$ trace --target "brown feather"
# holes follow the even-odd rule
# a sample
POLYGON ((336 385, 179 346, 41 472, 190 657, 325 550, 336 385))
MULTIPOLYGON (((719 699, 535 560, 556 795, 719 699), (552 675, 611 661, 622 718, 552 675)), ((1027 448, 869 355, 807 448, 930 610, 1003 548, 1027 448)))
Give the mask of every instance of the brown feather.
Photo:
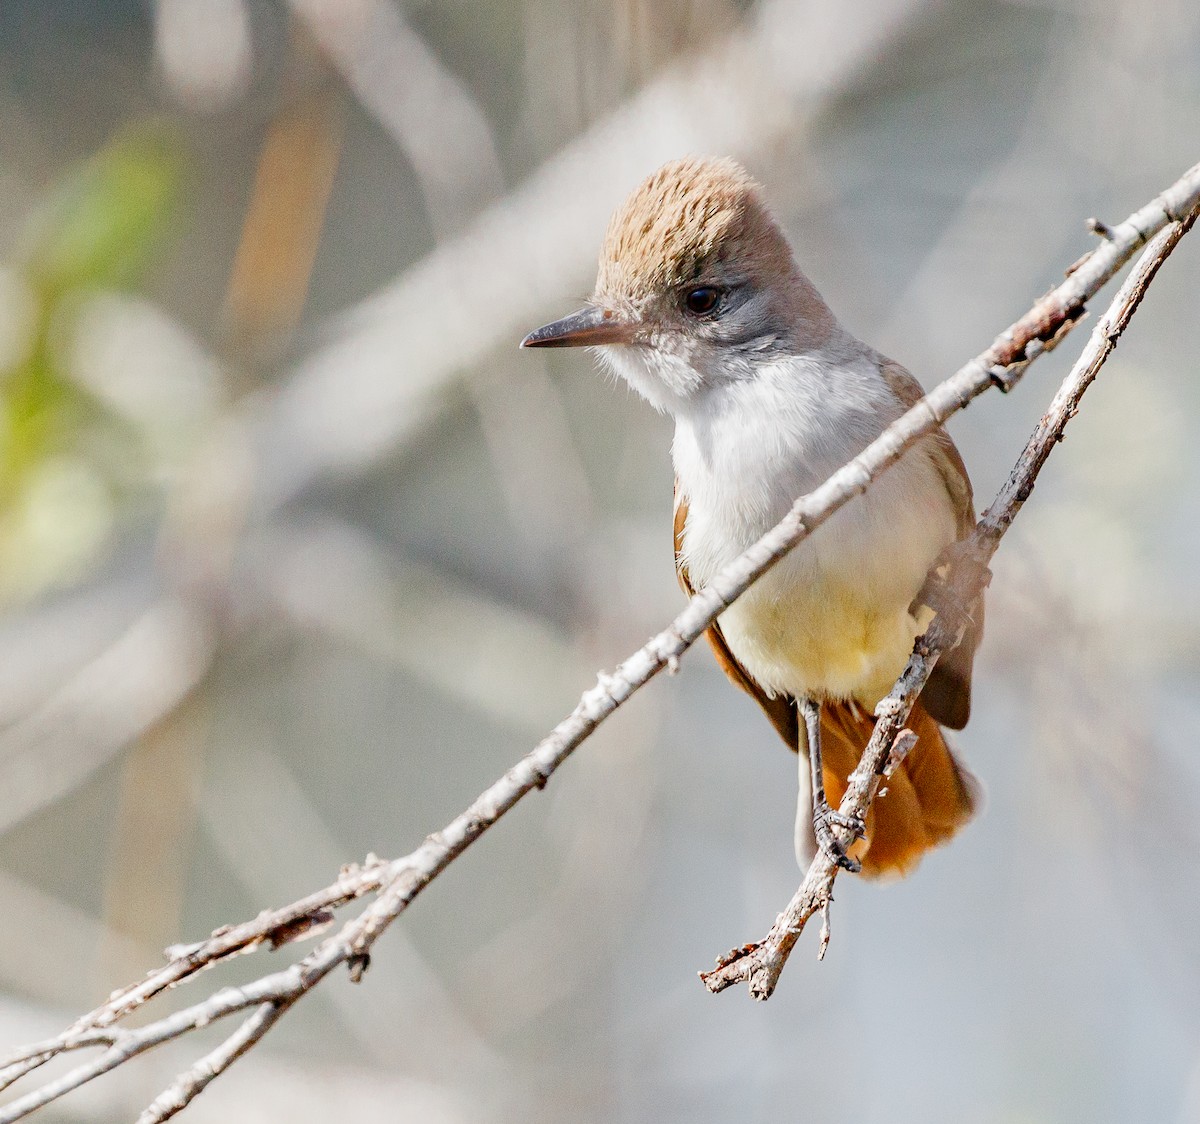
MULTIPOLYGON (((898 877, 911 872, 926 851, 946 841, 971 818, 979 803, 980 786, 972 774, 957 760, 938 725, 917 700, 907 724, 919 740, 884 785, 867 814, 865 838, 856 842, 850 853, 862 862, 862 874, 867 877, 898 877)), ((823 703, 822 708, 822 745, 823 775, 828 799, 835 808, 844 796, 849 778, 874 730, 874 719, 852 703, 823 703)))
POLYGON ((781 279, 791 274, 791 248, 770 215, 757 185, 740 165, 729 159, 686 158, 669 162, 641 183, 612 215, 601 252, 596 289, 597 297, 620 298, 636 304, 648 297, 694 279, 714 254, 734 252, 739 260, 762 261, 781 279))

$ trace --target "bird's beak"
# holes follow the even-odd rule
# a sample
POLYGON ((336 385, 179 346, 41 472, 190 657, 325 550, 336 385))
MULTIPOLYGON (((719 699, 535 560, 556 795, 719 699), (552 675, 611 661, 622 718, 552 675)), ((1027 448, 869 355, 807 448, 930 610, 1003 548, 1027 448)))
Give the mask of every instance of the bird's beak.
POLYGON ((591 306, 539 328, 525 336, 521 342, 520 347, 570 347, 628 343, 632 340, 635 325, 607 308, 591 306))

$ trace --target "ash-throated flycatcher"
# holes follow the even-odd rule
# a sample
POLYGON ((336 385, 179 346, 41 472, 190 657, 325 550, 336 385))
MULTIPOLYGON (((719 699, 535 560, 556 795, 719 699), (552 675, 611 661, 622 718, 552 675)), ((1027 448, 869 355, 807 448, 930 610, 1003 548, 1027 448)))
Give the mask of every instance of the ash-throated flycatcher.
MULTIPOLYGON (((862 450, 923 394, 911 374, 848 334, 795 263, 791 249, 747 172, 734 161, 687 159, 669 163, 641 184, 614 214, 604 242, 594 296, 585 309, 528 334, 523 347, 589 346, 655 408, 674 417, 675 551, 679 581, 690 595, 780 520, 794 502, 862 450)), ((731 680, 754 697, 802 763, 795 847, 804 866, 816 843, 847 868, 875 875, 904 873, 969 819, 978 801, 978 783, 949 749, 940 727, 961 728, 969 718, 971 664, 983 625, 980 603, 959 646, 941 657, 909 719, 918 741, 875 801, 865 824, 843 823, 825 797, 838 801, 873 729, 873 710, 900 672, 931 613, 916 600, 930 569, 945 548, 971 531, 974 521, 972 491, 965 467, 949 436, 939 428, 764 575, 707 632, 718 661, 731 680), (829 829, 845 825, 858 837, 844 852, 829 829)))

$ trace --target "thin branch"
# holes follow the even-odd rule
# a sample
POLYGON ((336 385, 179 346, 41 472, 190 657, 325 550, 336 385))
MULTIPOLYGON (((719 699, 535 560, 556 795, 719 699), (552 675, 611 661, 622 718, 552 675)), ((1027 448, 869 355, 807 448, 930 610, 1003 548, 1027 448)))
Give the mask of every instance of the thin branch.
MULTIPOLYGON (((673 623, 584 694, 576 708, 536 747, 462 813, 406 857, 387 863, 371 858, 363 868, 348 868, 333 885, 245 924, 215 932, 206 942, 167 951, 171 961, 141 982, 125 988, 58 1037, 14 1052, 0 1064, 0 1089, 60 1053, 87 1045, 108 1045, 104 1054, 0 1109, 0 1124, 8 1124, 155 1046, 251 1006, 259 1009, 233 1036, 185 1074, 156 1103, 155 1111, 176 1110, 262 1037, 284 1011, 343 962, 357 980, 368 965, 373 943, 429 882, 530 791, 539 788, 600 723, 664 668, 669 668, 756 579, 936 427, 992 385, 1008 390, 1032 360, 1058 343, 1082 316, 1086 301, 1151 237, 1171 225, 1153 247, 1163 258, 1185 230, 1200 199, 1199 164, 1163 194, 1122 223, 1050 293, 988 349, 928 395, 818 489, 797 501, 785 518, 690 601, 673 623), (330 910, 373 891, 377 899, 296 964, 239 988, 225 988, 198 1004, 135 1030, 102 1030, 169 988, 227 957, 268 943, 283 944, 331 922, 330 910)), ((990 549, 981 561, 963 558, 953 567, 950 590, 935 607, 942 610, 882 710, 875 734, 844 801, 869 801, 914 698, 943 648, 951 643, 950 626, 968 580, 982 582, 990 549)), ((768 964, 756 945, 726 959, 719 970, 736 974, 752 960, 764 966, 755 986, 766 997, 810 910, 801 902, 798 912, 786 912, 768 964)), ((1151 268, 1124 317, 1122 328, 1153 273, 1151 268)), ((1007 525, 997 512, 994 535, 997 542, 1007 525)), ((1018 482, 1013 493, 1019 504, 1028 493, 1018 482)), ((1109 327, 1108 350, 1121 329, 1109 327)))
MULTIPOLYGON (((952 571, 936 595, 938 613, 928 631, 917 642, 907 666, 888 696, 878 705, 876 728, 850 780, 839 810, 843 815, 863 820, 883 780, 892 754, 903 740, 903 724, 941 654, 956 643, 968 608, 989 579, 988 565, 1002 538, 1031 492, 1040 471, 1079 406, 1080 399, 1116 345, 1159 267, 1196 220, 1196 206, 1181 221, 1173 222, 1155 235, 1092 333, 1085 348, 1038 425, 1005 483, 971 535, 951 557, 952 571)), ((744 981, 755 999, 767 1000, 773 992, 786 962, 808 919, 818 912, 824 915, 819 956, 828 942, 828 911, 839 866, 819 851, 795 895, 763 941, 737 949, 718 959, 716 969, 699 975, 713 994, 744 981)))
MULTIPOLYGON (((0 1112, 0 1121, 10 1124, 147 1051, 192 1031, 203 1028, 220 1019, 252 1007, 277 1004, 286 1007, 317 983, 343 958, 331 959, 318 970, 306 971, 306 966, 324 950, 324 945, 307 958, 283 971, 273 973, 244 986, 223 988, 202 1002, 169 1015, 136 1030, 110 1030, 112 1044, 104 1053, 6 1105, 0 1112)), ((264 1034, 269 1022, 261 1028, 264 1034)))
POLYGON ((92 1034, 92 1029, 110 1026, 145 1003, 200 971, 206 970, 233 955, 250 952, 265 942, 277 947, 311 933, 313 928, 333 920, 329 910, 372 892, 378 891, 387 881, 397 865, 369 856, 362 868, 355 865, 344 868, 338 880, 327 887, 279 909, 262 912, 255 920, 216 930, 208 940, 185 946, 174 946, 166 951, 170 961, 137 983, 114 992, 107 1002, 79 1019, 62 1035, 11 1052, 0 1061, 0 1091, 24 1074, 15 1071, 30 1062, 38 1064, 61 1052, 109 1040, 102 1034, 92 1034))
POLYGON ((139 1115, 136 1124, 161 1124, 181 1111, 210 1083, 263 1037, 270 1028, 290 1007, 291 1002, 273 1002, 263 1003, 231 1036, 182 1074, 139 1115))

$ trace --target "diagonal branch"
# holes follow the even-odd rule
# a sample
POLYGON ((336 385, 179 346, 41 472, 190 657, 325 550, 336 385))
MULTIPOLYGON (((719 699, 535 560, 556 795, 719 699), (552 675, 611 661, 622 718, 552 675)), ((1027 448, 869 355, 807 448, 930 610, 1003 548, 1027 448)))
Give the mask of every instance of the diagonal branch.
MULTIPOLYGON (((596 727, 663 669, 672 666, 737 597, 798 543, 943 422, 993 385, 1008 391, 1031 361, 1057 344, 1082 317, 1086 303, 1147 240, 1164 231, 1135 274, 1122 291, 1134 293, 1127 311, 1105 329, 1099 367, 1161 261, 1189 226, 1200 199, 1200 167, 1196 165, 1164 193, 1123 222, 1054 289, 983 352, 920 401, 860 454, 809 495, 800 498, 782 521, 696 595, 669 626, 584 693, 574 711, 462 813, 407 856, 387 863, 371 857, 362 868, 347 868, 331 886, 244 924, 216 931, 207 941, 168 951, 169 963, 75 1022, 63 1035, 15 1051, 0 1061, 0 1090, 67 1050, 104 1045, 107 1051, 0 1109, 0 1124, 9 1124, 151 1048, 250 1007, 257 1009, 230 1038, 185 1073, 147 1111, 146 1120, 166 1120, 262 1037, 283 1012, 342 963, 360 979, 377 938, 440 872, 533 789, 539 788, 596 727), (270 943, 274 948, 332 923, 332 909, 372 892, 378 895, 363 911, 297 963, 240 988, 226 988, 195 1005, 132 1031, 113 1025, 161 993, 226 958, 270 943)), ((888 701, 846 800, 870 801, 912 701, 942 649, 950 644, 955 602, 972 582, 983 582, 987 561, 1046 456, 1033 453, 1028 476, 1018 463, 1011 497, 981 520, 978 557, 960 559, 937 607, 941 612, 888 701)), ((714 990, 748 977, 756 994, 768 995, 805 919, 828 904, 828 888, 810 907, 795 900, 766 942, 726 958, 708 982, 714 990)), ((1060 393, 1055 406, 1068 416, 1079 399, 1060 393)), ((1058 437, 1051 421, 1045 452, 1058 437)), ((808 879, 829 877, 815 868, 808 879)))

